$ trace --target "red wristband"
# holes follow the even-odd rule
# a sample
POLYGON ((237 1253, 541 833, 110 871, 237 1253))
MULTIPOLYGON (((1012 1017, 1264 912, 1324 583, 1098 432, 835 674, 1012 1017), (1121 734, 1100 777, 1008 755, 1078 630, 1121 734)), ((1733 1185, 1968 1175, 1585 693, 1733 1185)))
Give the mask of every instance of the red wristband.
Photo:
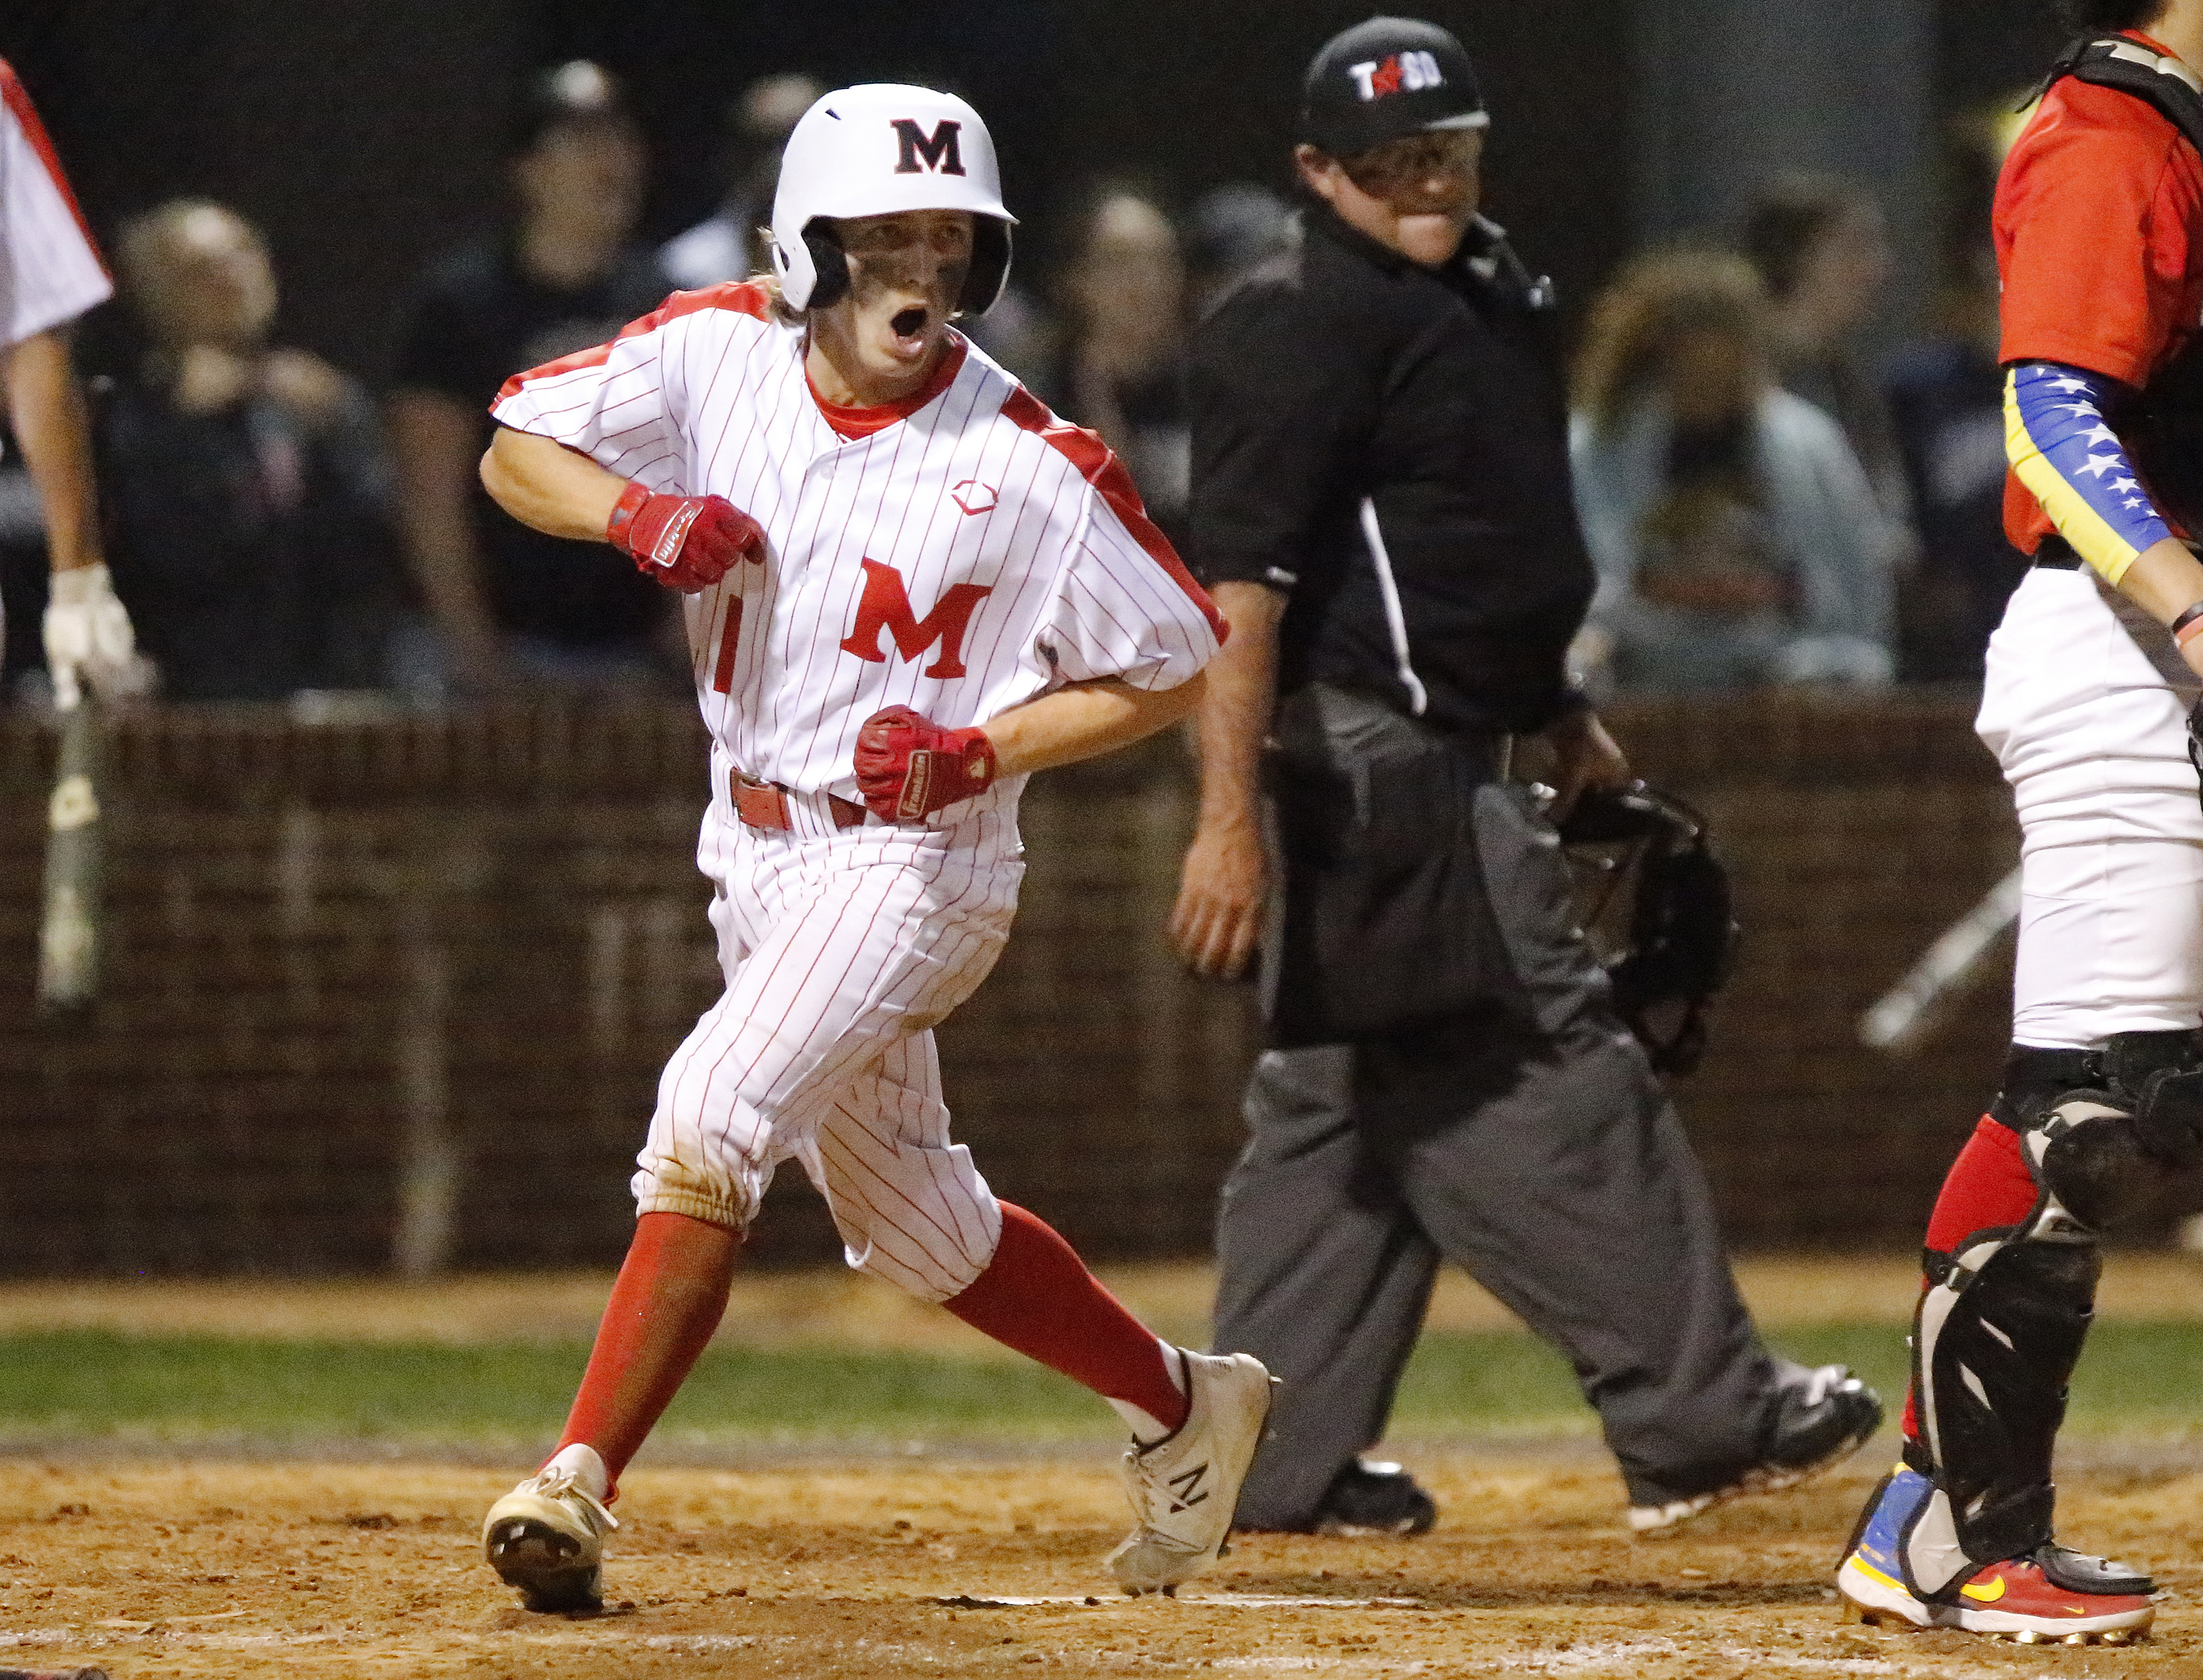
POLYGON ((630 480, 626 485, 616 504, 606 528, 606 540, 640 558, 647 557, 647 550, 638 554, 632 545, 632 528, 637 516, 650 499, 652 492, 639 481, 630 480))
POLYGON ((2176 617, 2169 628, 2176 645, 2182 646, 2199 634, 2203 634, 2203 599, 2192 604, 2176 617))

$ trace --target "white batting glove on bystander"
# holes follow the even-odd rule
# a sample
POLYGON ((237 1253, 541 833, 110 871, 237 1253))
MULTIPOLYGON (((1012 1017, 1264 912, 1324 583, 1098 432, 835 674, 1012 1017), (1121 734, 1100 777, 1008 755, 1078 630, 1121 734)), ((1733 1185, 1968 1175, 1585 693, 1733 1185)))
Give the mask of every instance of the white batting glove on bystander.
POLYGON ((136 652, 134 634, 127 610, 114 592, 109 567, 101 563, 54 573, 43 625, 44 645, 57 708, 71 711, 80 701, 82 682, 88 680, 102 699, 118 699, 141 693, 150 685, 151 668, 136 652))

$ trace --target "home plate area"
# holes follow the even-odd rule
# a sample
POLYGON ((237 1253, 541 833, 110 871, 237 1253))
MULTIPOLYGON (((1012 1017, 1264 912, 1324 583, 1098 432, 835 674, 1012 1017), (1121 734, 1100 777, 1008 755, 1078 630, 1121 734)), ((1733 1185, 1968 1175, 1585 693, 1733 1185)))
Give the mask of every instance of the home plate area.
POLYGON ((2167 1595, 2148 1645, 2057 1653, 1940 1634, 1872 1630, 1846 1620, 1828 1585, 1837 1553, 1889 1445, 1804 1491, 1721 1508, 1680 1537, 1651 1543, 1627 1535, 1614 1472, 1588 1441, 1417 1453, 1415 1469, 1442 1501, 1440 1526, 1414 1541, 1243 1535, 1214 1570, 1172 1598, 1129 1599, 1113 1589, 1100 1560, 1125 1526, 1121 1496, 1106 1458, 821 1460, 752 1469, 640 1467, 626 1478, 605 1572, 605 1612, 573 1619, 525 1613, 481 1561, 480 1514, 525 1465, 228 1461, 209 1458, 13 1455, 0 1482, 0 1671, 103 1668, 114 1680, 310 1675, 581 1677, 1189 1673, 1714 1677, 2005 1675, 2203 1675, 2203 1637, 2191 1612, 2203 1520, 2203 1455, 2070 1465, 2061 1520, 2074 1538, 2154 1568, 2167 1595))

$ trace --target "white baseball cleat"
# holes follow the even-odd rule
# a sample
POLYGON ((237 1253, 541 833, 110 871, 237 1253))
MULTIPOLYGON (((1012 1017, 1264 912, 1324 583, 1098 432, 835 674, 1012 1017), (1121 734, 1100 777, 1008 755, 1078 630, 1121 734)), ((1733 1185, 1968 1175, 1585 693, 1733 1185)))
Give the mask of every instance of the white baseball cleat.
POLYGON ((1175 1434, 1143 1448, 1137 1444, 1124 1455, 1121 1471, 1137 1527, 1106 1559, 1117 1581, 1131 1594, 1172 1590, 1219 1557, 1228 1536, 1242 1484, 1264 1431, 1274 1384, 1265 1366, 1249 1354, 1204 1355, 1180 1349, 1189 1382, 1189 1414, 1175 1434))
MULTIPOLYGON (((602 1536, 618 1524, 599 1498, 582 1484, 580 1467, 554 1463, 517 1487, 491 1506, 483 1527, 486 1559, 506 1583, 520 1590, 526 1609, 544 1612, 599 1609, 602 1536)), ((601 1465, 596 1481, 602 1485, 601 1465)))

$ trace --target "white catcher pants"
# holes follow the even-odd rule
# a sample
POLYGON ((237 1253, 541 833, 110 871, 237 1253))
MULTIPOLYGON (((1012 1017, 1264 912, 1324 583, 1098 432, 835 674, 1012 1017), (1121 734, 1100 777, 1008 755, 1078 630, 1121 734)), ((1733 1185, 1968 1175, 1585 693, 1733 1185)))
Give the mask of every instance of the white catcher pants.
POLYGON ((2117 1032, 2195 1029, 2203 1004, 2203 807, 2187 751, 2186 717, 2198 689, 2165 631, 2089 571, 2033 568, 2017 591, 1990 644, 1977 733, 1996 755, 2011 788, 2023 834, 2023 885, 2012 1041, 2045 1048, 2095 1048, 2117 1032))
POLYGON ((734 819, 723 793, 706 818, 699 862, 716 887, 712 914, 727 987, 668 1064, 633 1188, 640 1212, 674 1211, 741 1230, 754 1214, 778 1163, 794 1158, 828 1201, 849 1264, 930 1301, 949 1299, 969 1287, 990 1262, 1001 1233, 999 1205, 964 1147, 951 1143, 931 1029, 983 981, 1007 939, 1024 865, 1012 812, 987 812, 948 830, 863 827, 839 832, 793 794, 801 832, 752 830, 734 819))

